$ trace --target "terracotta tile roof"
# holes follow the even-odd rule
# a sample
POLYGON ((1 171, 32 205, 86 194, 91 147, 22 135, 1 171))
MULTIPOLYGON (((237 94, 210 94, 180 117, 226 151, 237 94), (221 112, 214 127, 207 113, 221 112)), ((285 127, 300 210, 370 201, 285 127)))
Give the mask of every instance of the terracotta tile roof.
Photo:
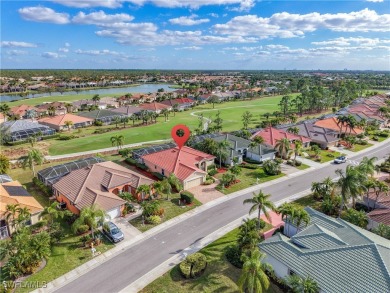
MULTIPOLYGON (((10 181, 12 182, 7 182, 0 184, 0 216, 3 216, 6 212, 6 206, 9 204, 19 204, 21 208, 26 207, 30 210, 31 214, 35 214, 42 211, 43 207, 39 203, 33 196, 29 195, 10 195, 4 187, 5 186, 10 186, 23 188, 21 184, 17 181, 10 181)), ((28 193, 27 191, 24 192, 28 193)))
POLYGON ((140 108, 144 110, 153 111, 155 111, 153 112, 164 110, 162 109, 167 109, 172 108, 168 105, 162 104, 163 103, 154 102, 152 103, 147 103, 140 105, 139 109, 140 108))
POLYGON ((83 117, 71 114, 68 113, 68 114, 59 115, 52 117, 43 118, 38 120, 39 122, 43 122, 48 124, 60 126, 64 126, 65 125, 65 121, 72 121, 73 123, 74 124, 79 123, 90 122, 94 120, 92 119, 83 117))
POLYGON ((378 223, 382 223, 386 225, 390 226, 390 208, 388 209, 376 209, 367 214, 370 219, 378 223))
POLYGON ((146 155, 142 156, 142 159, 151 163, 165 170, 170 173, 174 173, 180 180, 185 180, 189 176, 195 172, 205 173, 205 171, 199 169, 197 165, 204 160, 211 160, 215 158, 214 156, 195 150, 186 146, 179 150, 178 146, 177 147, 146 155))
POLYGON ((53 185, 53 188, 73 202, 78 209, 81 209, 94 203, 98 204, 102 209, 109 210, 121 205, 125 202, 114 194, 108 191, 108 189, 112 189, 118 186, 128 185, 136 189, 142 184, 150 185, 155 181, 143 175, 124 167, 109 161, 107 162, 98 163, 88 167, 70 172, 69 174, 63 177, 53 185))
POLYGON ((25 115, 27 110, 33 110, 38 111, 39 109, 35 108, 37 107, 26 105, 21 105, 17 106, 11 107, 9 112, 15 115, 23 116, 25 115))
POLYGON ((300 140, 304 143, 310 142, 311 140, 310 138, 300 135, 296 135, 283 130, 274 128, 273 127, 269 127, 259 131, 252 135, 251 139, 252 138, 259 136, 263 137, 264 141, 264 143, 270 145, 275 146, 279 140, 286 138, 290 141, 300 140))
MULTIPOLYGON (((377 204, 381 204, 379 205, 384 206, 390 209, 390 195, 388 195, 384 192, 380 192, 377 200, 377 204)), ((370 199, 374 201, 376 200, 376 195, 374 191, 370 192, 368 196, 369 198, 370 199)))
MULTIPOLYGON (((340 131, 340 129, 339 125, 337 125, 338 120, 336 117, 332 117, 330 118, 319 120, 316 122, 315 123, 316 126, 319 126, 324 128, 331 129, 336 131, 340 131)), ((357 127, 356 127, 352 129, 352 133, 354 134, 358 134, 363 133, 363 130, 357 127)), ((345 126, 342 128, 345 129, 345 126)), ((348 131, 349 133, 349 129, 348 127, 348 131)))
POLYGON ((193 104, 195 101, 189 98, 177 98, 175 99, 167 100, 160 102, 163 104, 167 105, 172 106, 176 104, 182 105, 183 104, 193 104))

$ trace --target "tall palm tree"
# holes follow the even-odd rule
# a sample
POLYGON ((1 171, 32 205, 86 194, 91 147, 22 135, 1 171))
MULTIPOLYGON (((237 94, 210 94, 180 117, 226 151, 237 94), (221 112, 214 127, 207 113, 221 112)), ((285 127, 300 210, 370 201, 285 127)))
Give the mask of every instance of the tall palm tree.
POLYGON ((57 209, 58 202, 56 201, 50 205, 45 207, 43 211, 41 213, 39 217, 42 218, 44 218, 48 220, 48 224, 50 225, 52 224, 54 219, 61 218, 64 216, 64 213, 61 211, 57 209))
POLYGON ((32 169, 33 177, 37 176, 36 175, 35 168, 35 164, 40 165, 44 162, 44 156, 40 150, 36 149, 31 149, 26 156, 22 157, 21 160, 22 168, 25 169, 28 167, 31 171, 32 169))
POLYGON ((310 216, 307 211, 302 208, 297 208, 297 209, 294 215, 294 219, 296 223, 297 229, 297 233, 299 232, 299 228, 302 223, 304 223, 306 227, 310 222, 310 216))
POLYGON ((376 206, 380 193, 384 192, 387 196, 390 189, 388 185, 383 181, 381 181, 377 180, 375 188, 375 192, 376 196, 374 206, 374 210, 376 207, 376 206))
MULTIPOLYGON (((265 215, 268 220, 271 221, 271 217, 269 213, 268 214, 268 209, 269 209, 275 212, 276 208, 272 201, 269 198, 272 196, 269 194, 264 194, 260 189, 257 194, 253 192, 253 197, 249 199, 246 199, 242 202, 245 204, 249 203, 253 205, 252 206, 249 211, 249 215, 250 214, 257 210, 258 212, 258 220, 260 220, 261 212, 265 215)), ((260 223, 259 221, 258 226, 260 223)))
POLYGON ((294 155, 294 161, 296 164, 296 157, 301 154, 303 148, 303 144, 302 141, 298 140, 297 139, 294 143, 294 151, 293 149, 294 155))
POLYGON ((228 147, 229 149, 230 145, 228 141, 227 140, 223 140, 219 142, 217 142, 217 154, 219 158, 219 163, 221 169, 222 166, 222 161, 227 155, 228 147))
POLYGON ((286 138, 285 138, 278 140, 276 143, 275 148, 278 153, 281 157, 285 159, 289 150, 290 150, 290 141, 286 138))
POLYGON ((116 135, 112 137, 111 136, 110 140, 113 146, 115 145, 117 147, 118 151, 120 150, 124 143, 124 136, 122 135, 116 135))
POLYGON ((97 205, 93 204, 92 206, 83 208, 80 212, 79 218, 73 223, 72 228, 72 230, 75 234, 81 225, 88 225, 91 231, 92 237, 93 239, 94 237, 94 229, 95 229, 101 224, 105 221, 106 215, 105 211, 99 208, 97 205))
POLYGON ((121 123, 121 118, 119 116, 115 116, 115 118, 113 120, 116 126, 116 128, 118 128, 118 124, 121 123))
POLYGON ((64 124, 68 129, 69 132, 71 129, 72 124, 73 126, 73 122, 69 120, 68 120, 64 122, 64 124))
MULTIPOLYGON (((291 223, 295 217, 296 212, 297 210, 297 206, 293 203, 283 203, 282 205, 278 207, 276 211, 277 211, 278 214, 281 214, 282 218, 282 220, 286 223, 291 223)), ((289 229, 286 230, 284 234, 287 235, 289 235, 289 229)), ((291 225, 286 226, 289 228, 290 226, 291 225)))
POLYGON ((358 166, 358 167, 360 171, 361 172, 366 175, 370 175, 372 177, 375 173, 375 169, 376 167, 375 162, 377 159, 377 157, 373 157, 369 158, 368 157, 364 157, 358 166))
POLYGON ((47 109, 49 116, 54 116, 55 114, 55 110, 56 110, 54 106, 52 105, 50 105, 47 109))
POLYGON ((18 230, 24 227, 25 227, 26 223, 31 217, 31 213, 28 207, 19 207, 17 212, 18 214, 17 219, 16 217, 16 222, 17 228, 18 230))
POLYGON ((93 101, 96 106, 97 104, 100 100, 101 99, 99 95, 100 94, 96 94, 92 97, 92 101, 93 101))
POLYGON ((245 250, 252 250, 256 248, 259 243, 260 239, 259 233, 258 230, 258 219, 244 219, 242 224, 239 228, 239 232, 237 238, 237 243, 239 248, 241 252, 245 250))
POLYGON ((336 174, 340 177, 336 184, 340 189, 342 200, 340 207, 339 214, 339 217, 343 208, 346 207, 346 203, 350 197, 356 195, 361 194, 363 184, 364 180, 362 180, 362 176, 358 169, 350 165, 348 165, 345 172, 340 169, 336 170, 336 174))
POLYGON ((171 195, 172 189, 172 187, 168 179, 169 178, 165 178, 160 182, 161 184, 161 189, 165 194, 166 192, 167 198, 168 201, 170 196, 171 195))
POLYGON ((238 281, 238 285, 240 292, 255 293, 260 293, 267 290, 270 285, 269 279, 265 271, 271 271, 272 267, 268 264, 262 262, 265 257, 266 256, 257 249, 256 249, 251 252, 250 256, 243 254, 242 258, 243 264, 242 272, 240 276, 238 281))
POLYGON ((180 192, 183 188, 183 187, 179 179, 177 178, 175 174, 171 173, 168 177, 167 179, 172 188, 175 188, 177 192, 180 192))
POLYGON ((125 116, 121 118, 121 122, 123 123, 123 127, 126 128, 126 123, 128 123, 130 119, 129 118, 128 116, 125 116))
POLYGON ((9 225, 15 229, 16 223, 16 215, 20 206, 18 205, 20 204, 7 204, 6 207, 6 220, 8 224, 9 225))
POLYGON ((373 189, 374 193, 377 185, 377 180, 371 177, 364 182, 364 186, 366 193, 366 199, 367 207, 370 208, 369 201, 369 194, 371 189, 373 189))

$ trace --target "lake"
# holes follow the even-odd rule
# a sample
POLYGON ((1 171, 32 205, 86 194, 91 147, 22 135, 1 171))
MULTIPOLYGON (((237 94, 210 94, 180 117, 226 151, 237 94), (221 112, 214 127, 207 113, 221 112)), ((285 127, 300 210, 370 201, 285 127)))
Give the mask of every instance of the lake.
MULTIPOLYGON (((77 92, 75 91, 69 91, 63 92, 64 95, 81 94, 98 94, 102 97, 106 95, 116 94, 121 93, 149 93, 157 92, 157 90, 163 88, 165 92, 171 92, 177 89, 170 88, 171 84, 141 84, 141 85, 130 87, 123 87, 107 88, 99 89, 81 90, 77 92)), ((16 100, 20 100, 28 98, 33 98, 55 96, 59 96, 62 94, 59 92, 52 92, 50 96, 48 93, 37 94, 31 95, 33 94, 28 94, 27 96, 21 97, 18 95, 0 95, 0 102, 7 102, 16 100)))

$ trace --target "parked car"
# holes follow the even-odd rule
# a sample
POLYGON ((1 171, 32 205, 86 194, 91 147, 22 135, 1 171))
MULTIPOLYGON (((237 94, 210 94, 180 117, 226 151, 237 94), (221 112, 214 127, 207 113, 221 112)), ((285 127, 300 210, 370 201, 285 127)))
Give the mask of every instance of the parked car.
POLYGON ((119 242, 124 239, 124 235, 122 232, 114 223, 110 222, 106 222, 103 226, 103 233, 111 240, 115 243, 119 242))
POLYGON ((335 164, 338 164, 345 163, 347 160, 345 156, 341 156, 337 157, 334 161, 335 164))

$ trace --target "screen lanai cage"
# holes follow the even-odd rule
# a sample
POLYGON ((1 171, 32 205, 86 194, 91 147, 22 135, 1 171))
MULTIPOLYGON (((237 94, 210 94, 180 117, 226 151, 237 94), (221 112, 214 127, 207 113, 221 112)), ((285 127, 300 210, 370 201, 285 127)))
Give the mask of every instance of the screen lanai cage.
POLYGON ((80 116, 93 119, 97 121, 100 121, 104 124, 110 124, 114 122, 117 117, 121 119, 128 116, 127 115, 107 110, 93 110, 95 111, 86 112, 82 112, 78 113, 78 116, 80 116))
POLYGON ((170 149, 176 147, 176 144, 174 143, 167 143, 169 144, 164 144, 152 146, 135 150, 132 152, 132 156, 134 160, 139 161, 137 162, 142 163, 142 156, 154 153, 168 149, 170 149))
POLYGON ((1 138, 2 142, 11 142, 27 140, 29 137, 36 136, 46 136, 53 135, 57 132, 55 130, 47 126, 40 124, 36 122, 33 122, 18 120, 16 121, 11 121, 3 123, 1 130, 1 138))
POLYGON ((42 170, 37 173, 38 179, 46 185, 50 187, 64 176, 68 174, 72 171, 84 168, 92 165, 98 163, 106 161, 99 157, 90 157, 86 158, 67 163, 50 167, 42 170))

